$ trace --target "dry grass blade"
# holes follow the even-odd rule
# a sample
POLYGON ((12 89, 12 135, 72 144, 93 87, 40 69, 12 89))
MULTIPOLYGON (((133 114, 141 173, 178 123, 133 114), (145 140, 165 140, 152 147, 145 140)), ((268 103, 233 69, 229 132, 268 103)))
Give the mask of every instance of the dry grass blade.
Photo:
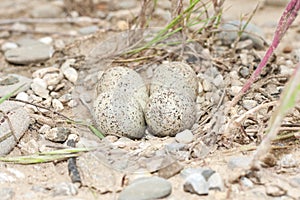
POLYGON ((300 63, 298 63, 296 67, 296 69, 293 75, 289 81, 286 85, 281 96, 279 103, 279 105, 274 112, 271 117, 268 128, 267 128, 265 137, 262 141, 257 150, 257 151, 253 157, 252 163, 252 167, 253 169, 257 169, 259 167, 259 163, 260 159, 264 157, 269 151, 271 146, 271 142, 275 139, 279 130, 282 121, 285 116, 290 110, 296 106, 296 104, 300 98, 300 83, 299 79, 300 75, 300 63))

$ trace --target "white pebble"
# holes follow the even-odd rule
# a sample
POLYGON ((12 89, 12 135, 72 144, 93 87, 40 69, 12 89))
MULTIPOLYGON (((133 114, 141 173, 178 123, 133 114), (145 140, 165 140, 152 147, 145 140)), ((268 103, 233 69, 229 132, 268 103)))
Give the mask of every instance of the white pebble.
POLYGON ((19 46, 15 43, 11 42, 5 42, 3 45, 2 43, 1 50, 4 52, 8 50, 17 48, 19 46))
POLYGON ((74 100, 73 99, 69 101, 67 105, 71 108, 75 107, 79 104, 74 100))
POLYGON ((50 45, 53 41, 53 39, 52 38, 48 36, 49 37, 44 37, 39 39, 39 41, 45 44, 50 45))
POLYGON ((77 71, 73 68, 71 67, 66 68, 64 71, 63 69, 63 73, 67 79, 73 83, 77 83, 76 82, 78 78, 78 74, 77 71))
POLYGON ((21 92, 17 94, 16 99, 19 100, 25 101, 29 101, 29 95, 28 94, 24 92, 21 92))
POLYGON ((55 111, 62 111, 64 108, 63 104, 57 99, 53 99, 52 101, 52 105, 55 111))

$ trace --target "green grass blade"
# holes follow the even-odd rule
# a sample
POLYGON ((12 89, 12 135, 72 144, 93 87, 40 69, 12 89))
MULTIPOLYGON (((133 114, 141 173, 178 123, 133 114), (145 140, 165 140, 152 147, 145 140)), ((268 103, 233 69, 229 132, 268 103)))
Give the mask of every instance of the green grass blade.
POLYGON ((69 149, 65 149, 57 150, 30 155, 25 156, 5 157, 0 157, 0 162, 5 162, 17 164, 34 164, 50 162, 56 161, 65 160, 72 157, 76 157, 80 155, 80 153, 85 152, 92 150, 93 149, 81 148, 73 148, 69 149))
POLYGON ((87 127, 97 136, 101 139, 103 139, 105 137, 98 129, 97 130, 94 126, 90 125, 87 127))
POLYGON ((15 94, 23 87, 24 87, 25 84, 22 85, 10 93, 0 98, 0 105, 2 103, 11 97, 15 94))

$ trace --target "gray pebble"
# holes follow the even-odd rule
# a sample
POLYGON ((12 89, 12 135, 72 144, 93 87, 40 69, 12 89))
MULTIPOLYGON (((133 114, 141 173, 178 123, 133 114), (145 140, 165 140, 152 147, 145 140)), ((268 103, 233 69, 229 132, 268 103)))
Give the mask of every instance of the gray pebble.
POLYGON ((254 185, 252 181, 246 177, 242 177, 240 180, 243 186, 250 188, 253 188, 254 185))
POLYGON ((46 130, 45 133, 45 138, 51 141, 56 142, 62 142, 66 141, 67 138, 70 133, 70 130, 66 128, 62 127, 56 127, 49 130, 46 130))
POLYGON ((18 48, 12 49, 9 50, 5 52, 5 57, 8 62, 14 64, 25 65, 33 63, 38 63, 46 60, 52 57, 52 55, 54 51, 52 47, 44 44, 40 43, 35 45, 29 46, 22 46, 18 48))
POLYGON ((48 98, 49 96, 49 92, 47 88, 47 84, 46 81, 40 78, 34 78, 31 85, 31 89, 32 89, 34 93, 40 97, 44 98, 48 98))
MULTIPOLYGON (((30 123, 30 118, 27 112, 24 108, 24 104, 18 102, 10 101, 6 101, 1 104, 0 105, 0 110, 5 113, 9 112, 8 117, 10 120, 11 124, 14 129, 14 133, 16 137, 17 140, 21 138, 21 137, 25 132, 27 130, 30 123)), ((11 151, 17 143, 17 142, 13 136, 8 123, 7 119, 3 118, 3 115, 0 111, 0 119, 6 119, 4 120, 0 120, 0 138, 4 138, 0 141, 0 155, 5 155, 11 151)))
POLYGON ((77 194, 78 193, 78 189, 76 185, 72 183, 66 182, 61 182, 61 183, 54 185, 51 189, 53 197, 54 196, 73 196, 77 194))
POLYGON ((250 100, 247 99, 245 100, 243 100, 242 105, 246 110, 249 110, 257 106, 258 102, 257 104, 257 101, 249 99, 250 100))
POLYGON ((197 173, 189 176, 185 179, 185 182, 183 186, 184 187, 184 191, 200 195, 207 195, 209 192, 209 185, 208 183, 202 175, 202 174, 197 173))
POLYGON ((249 156, 242 156, 238 157, 233 157, 229 160, 228 165, 228 166, 230 169, 239 168, 243 168, 248 167, 251 161, 251 157, 249 156))
POLYGON ((99 30, 98 26, 86 26, 88 27, 84 27, 79 29, 79 33, 83 35, 91 34, 99 30))
POLYGON ((14 198, 15 194, 14 190, 13 189, 13 188, 4 187, 0 189, 0 194, 1 200, 12 200, 14 198))
POLYGON ((35 18, 56 18, 62 16, 63 10, 63 8, 52 4, 51 3, 47 3, 47 4, 36 6, 31 10, 30 15, 35 18))
POLYGON ((4 52, 8 50, 17 48, 19 46, 15 43, 11 42, 6 42, 1 45, 1 50, 4 52))
POLYGON ((137 179, 123 190, 120 194, 118 200, 151 200, 165 197, 171 194, 172 188, 171 184, 166 180, 162 178, 158 177, 146 177, 148 178, 143 178, 137 179))
POLYGON ((52 101, 52 105, 55 111, 62 111, 64 108, 63 104, 57 99, 53 99, 52 101))
POLYGON ((280 166, 286 168, 290 168, 298 166, 298 162, 297 161, 293 156, 292 154, 287 154, 283 156, 279 162, 280 166))
POLYGON ((179 143, 187 144, 192 142, 194 138, 193 133, 189 130, 184 130, 184 131, 177 133, 175 137, 175 140, 179 143))
POLYGON ((6 95, 19 88, 18 92, 23 92, 29 89, 32 81, 33 80, 20 75, 14 74, 9 74, 5 76, 2 76, 0 73, 0 97, 2 97, 6 95))
MULTIPOLYGON (((219 38, 221 38, 224 44, 228 44, 229 45, 235 41, 235 40, 238 36, 238 31, 248 22, 244 21, 236 20, 231 20, 233 21, 229 21, 221 26, 221 31, 219 35, 219 38)), ((255 25, 251 23, 248 23, 245 29, 245 32, 242 33, 241 40, 245 40, 248 39, 252 40, 254 47, 259 48, 263 48, 264 46, 264 41, 260 38, 264 38, 264 33, 262 29, 255 25)))
POLYGON ((247 67, 241 67, 239 71, 239 74, 244 78, 248 77, 249 75, 249 68, 247 67))
POLYGON ((169 143, 171 144, 166 144, 165 147, 166 151, 169 152, 176 152, 182 150, 186 147, 186 144, 178 143, 169 143))
POLYGON ((225 190, 224 189, 224 183, 222 178, 220 174, 218 173, 214 173, 209 177, 208 181, 209 187, 209 189, 215 189, 221 191, 225 190))

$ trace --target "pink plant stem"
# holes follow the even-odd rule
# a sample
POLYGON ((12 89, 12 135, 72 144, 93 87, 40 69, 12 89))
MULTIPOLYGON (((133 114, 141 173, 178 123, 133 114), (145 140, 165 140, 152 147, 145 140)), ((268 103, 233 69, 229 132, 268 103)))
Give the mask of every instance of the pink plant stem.
POLYGON ((234 107, 241 98, 249 89, 254 82, 258 77, 260 74, 262 70, 266 65, 269 59, 280 42, 280 41, 286 32, 297 16, 297 14, 300 8, 300 0, 291 0, 288 4, 285 10, 280 19, 276 29, 272 43, 265 54, 263 58, 254 72, 244 85, 239 94, 234 97, 231 103, 232 107, 233 105, 234 107))

